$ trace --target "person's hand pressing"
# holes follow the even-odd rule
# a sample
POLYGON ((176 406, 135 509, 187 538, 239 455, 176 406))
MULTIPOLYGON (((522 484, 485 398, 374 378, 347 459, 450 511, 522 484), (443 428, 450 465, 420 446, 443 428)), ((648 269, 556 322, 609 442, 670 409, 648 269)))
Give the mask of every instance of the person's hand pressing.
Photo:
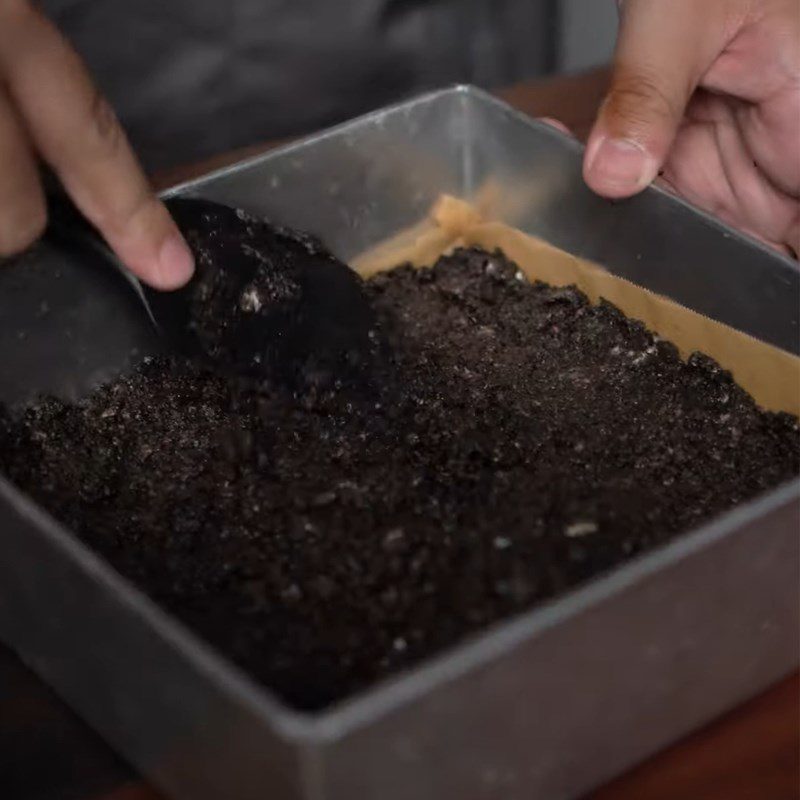
POLYGON ((92 83, 84 64, 52 24, 25 0, 0 0, 0 257, 19 253, 36 240, 46 226, 46 204, 37 166, 39 158, 52 168, 79 209, 92 222, 131 271, 157 289, 174 289, 188 281, 195 267, 191 253, 163 204, 154 196, 112 109, 92 83))
POLYGON ((588 142, 584 166, 585 179, 591 188, 607 198, 624 198, 638 193, 658 176, 677 193, 733 225, 787 252, 800 253, 800 3, 796 0, 626 0, 621 5, 621 24, 611 88, 588 142))

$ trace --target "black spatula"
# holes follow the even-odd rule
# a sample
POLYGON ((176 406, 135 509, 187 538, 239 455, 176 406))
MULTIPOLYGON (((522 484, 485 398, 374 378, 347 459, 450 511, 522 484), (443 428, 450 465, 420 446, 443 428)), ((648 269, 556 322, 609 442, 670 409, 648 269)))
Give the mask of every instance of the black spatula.
MULTIPOLYGON (((212 201, 189 198, 171 198, 165 202, 195 255, 197 270, 188 285, 174 292, 160 292, 135 282, 154 323, 175 350, 212 361, 217 367, 251 375, 318 381, 334 375, 363 370, 375 351, 375 321, 358 276, 310 236, 275 225, 244 212, 212 201)), ((50 201, 51 233, 78 246, 99 250, 120 269, 125 269, 96 232, 62 195, 50 201)))

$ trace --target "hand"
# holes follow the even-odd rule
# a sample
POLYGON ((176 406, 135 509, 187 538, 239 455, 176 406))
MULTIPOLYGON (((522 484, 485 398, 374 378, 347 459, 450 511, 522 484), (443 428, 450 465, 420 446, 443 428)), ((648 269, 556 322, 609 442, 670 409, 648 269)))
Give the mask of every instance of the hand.
POLYGON ((92 222, 130 270, 157 289, 174 289, 188 281, 194 268, 192 255, 163 204, 153 194, 110 106, 95 88, 81 60, 53 26, 26 0, 0 0, 0 256, 18 253, 38 238, 46 223, 45 201, 37 167, 37 157, 51 166, 82 213, 92 222))
POLYGON ((800 254, 800 6, 796 0, 626 0, 623 5, 612 86, 587 145, 584 167, 585 180, 597 193, 610 198, 628 197, 640 191, 659 175, 672 190, 731 224, 783 250, 800 254))

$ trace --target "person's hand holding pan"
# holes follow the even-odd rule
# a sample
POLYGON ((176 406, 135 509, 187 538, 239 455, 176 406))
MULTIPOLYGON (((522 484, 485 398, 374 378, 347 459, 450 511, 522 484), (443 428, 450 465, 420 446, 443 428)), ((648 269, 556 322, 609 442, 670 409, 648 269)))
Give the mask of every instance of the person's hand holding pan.
POLYGON ((586 181, 597 193, 610 198, 629 198, 658 177, 675 192, 733 225, 786 252, 800 253, 800 3, 796 0, 626 0, 621 5, 621 24, 611 88, 588 143, 584 167, 586 181))

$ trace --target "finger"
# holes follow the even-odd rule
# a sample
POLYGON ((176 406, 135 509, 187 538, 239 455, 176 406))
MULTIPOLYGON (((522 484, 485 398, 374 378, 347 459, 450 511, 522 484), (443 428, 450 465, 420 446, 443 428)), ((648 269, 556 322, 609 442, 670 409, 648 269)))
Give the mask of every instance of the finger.
POLYGON ((44 229, 46 218, 45 205, 34 156, 28 143, 24 129, 5 91, 0 85, 0 244, 0 257, 12 255, 23 250, 37 239, 44 229))
POLYGON ((590 187, 600 194, 612 198, 627 197, 640 191, 653 181, 665 160, 689 100, 703 75, 722 50, 736 25, 730 9, 737 4, 718 0, 673 0, 668 4, 660 0, 627 0, 622 7, 621 23, 611 87, 589 140, 584 163, 584 176, 590 187))
POLYGON ((713 94, 699 92, 693 98, 664 168, 664 177, 690 202, 709 211, 735 227, 745 230, 763 241, 771 243, 779 242, 791 246, 793 228, 797 219, 798 201, 777 187, 759 166, 751 150, 737 114, 737 108, 725 99, 713 94))
POLYGON ((194 265, 191 253, 165 207, 154 195, 111 108, 94 86, 81 60, 51 24, 27 4, 15 3, 16 10, 0 26, 0 56, 12 98, 20 112, 38 150, 59 176, 65 188, 82 212, 97 228, 126 265, 137 275, 157 288, 172 289, 184 284, 192 274, 194 265))

